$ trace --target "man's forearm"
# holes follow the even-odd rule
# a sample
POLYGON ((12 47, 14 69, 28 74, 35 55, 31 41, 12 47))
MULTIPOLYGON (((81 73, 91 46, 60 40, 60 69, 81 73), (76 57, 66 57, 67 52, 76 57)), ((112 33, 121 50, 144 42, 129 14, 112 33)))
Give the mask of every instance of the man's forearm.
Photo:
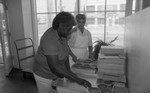
POLYGON ((89 57, 93 56, 92 55, 93 46, 92 48, 92 46, 88 46, 89 53, 89 57))

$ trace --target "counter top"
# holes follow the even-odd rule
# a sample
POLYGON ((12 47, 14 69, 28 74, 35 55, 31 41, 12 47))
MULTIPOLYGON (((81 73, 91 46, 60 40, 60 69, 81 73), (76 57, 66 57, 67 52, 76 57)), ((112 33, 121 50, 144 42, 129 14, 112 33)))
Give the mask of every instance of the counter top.
MULTIPOLYGON (((80 85, 65 78, 64 80, 60 80, 59 84, 57 84, 57 88, 59 93, 67 93, 68 90, 68 93, 89 93, 87 88, 84 87, 80 85)), ((79 77, 85 79, 91 83, 93 88, 94 87, 96 86, 97 74, 86 74, 76 73, 79 77)))

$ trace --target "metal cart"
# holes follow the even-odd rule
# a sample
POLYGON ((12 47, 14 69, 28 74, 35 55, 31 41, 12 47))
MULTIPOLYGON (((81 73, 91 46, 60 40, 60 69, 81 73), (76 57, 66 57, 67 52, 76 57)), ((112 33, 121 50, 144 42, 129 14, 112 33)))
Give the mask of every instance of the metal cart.
MULTIPOLYGON (((23 77, 26 78, 27 76, 27 74, 32 74, 32 67, 28 67, 24 68, 23 66, 27 64, 26 62, 29 61, 28 63, 32 63, 34 60, 35 53, 33 41, 31 38, 21 38, 23 39, 18 39, 14 41, 14 42, 16 49, 17 55, 17 59, 19 64, 19 68, 23 73, 23 77)), ((31 66, 30 64, 29 66, 31 66)))

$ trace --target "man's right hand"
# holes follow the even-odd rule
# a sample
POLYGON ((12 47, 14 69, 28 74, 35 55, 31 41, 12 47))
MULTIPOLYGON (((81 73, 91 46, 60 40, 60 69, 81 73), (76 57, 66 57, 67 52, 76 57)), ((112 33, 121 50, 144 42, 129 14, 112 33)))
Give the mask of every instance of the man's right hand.
POLYGON ((82 79, 79 79, 79 80, 78 84, 82 85, 87 88, 87 87, 90 88, 92 86, 90 82, 86 80, 82 79))

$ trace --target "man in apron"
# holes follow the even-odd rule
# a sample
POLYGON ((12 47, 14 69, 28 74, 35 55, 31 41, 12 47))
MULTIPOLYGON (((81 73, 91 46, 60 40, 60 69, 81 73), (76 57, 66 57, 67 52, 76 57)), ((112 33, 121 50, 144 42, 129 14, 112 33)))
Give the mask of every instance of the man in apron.
MULTIPOLYGON (((72 52, 74 53, 75 56, 76 54, 77 59, 87 59, 92 57, 92 40, 91 33, 84 27, 86 22, 86 16, 83 14, 78 14, 76 17, 77 25, 76 27, 72 29, 72 34, 70 35, 68 43, 72 52)), ((74 60, 73 62, 72 57, 70 57, 70 65, 71 67, 74 63, 74 60)))

